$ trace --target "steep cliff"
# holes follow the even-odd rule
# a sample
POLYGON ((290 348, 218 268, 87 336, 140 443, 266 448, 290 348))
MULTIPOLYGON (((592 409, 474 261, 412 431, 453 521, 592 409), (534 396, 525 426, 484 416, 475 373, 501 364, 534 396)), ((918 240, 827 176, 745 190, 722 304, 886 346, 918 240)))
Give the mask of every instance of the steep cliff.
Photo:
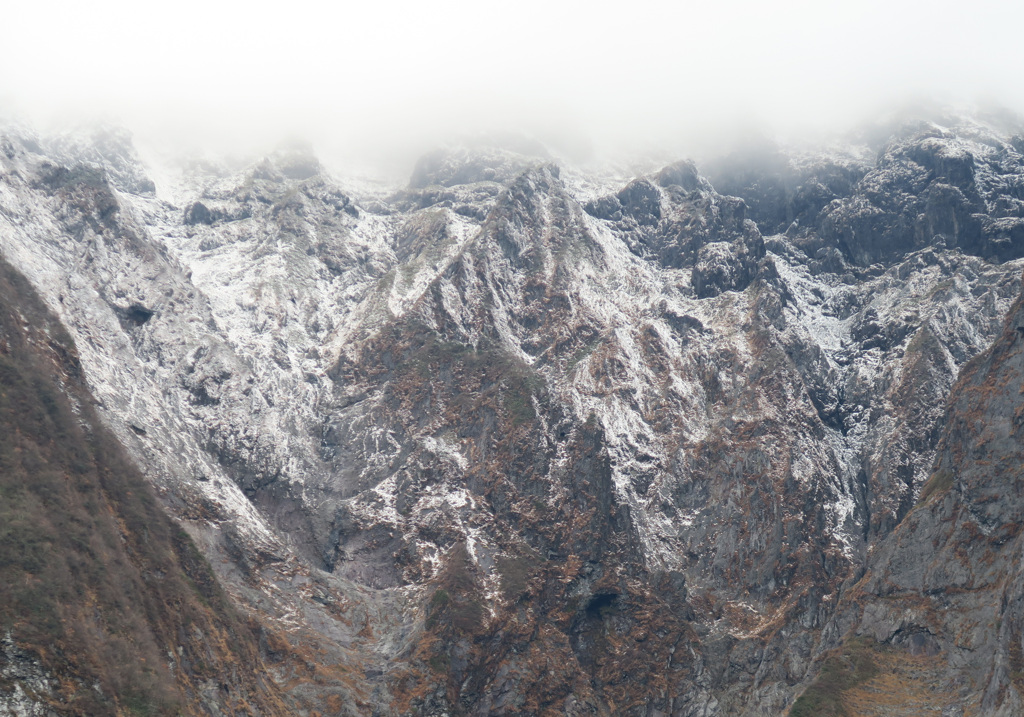
POLYGON ((901 714, 1016 715, 1024 711, 1024 649, 1022 623, 1021 527, 1024 522, 1021 488, 1024 443, 1020 434, 1024 385, 1024 299, 1019 299, 1010 311, 1002 333, 990 349, 965 365, 951 395, 933 472, 921 492, 916 506, 870 555, 865 575, 847 592, 828 633, 843 635, 842 644, 823 654, 821 675, 805 692, 791 714, 901 714), (858 671, 848 655, 853 651, 865 666, 858 671))

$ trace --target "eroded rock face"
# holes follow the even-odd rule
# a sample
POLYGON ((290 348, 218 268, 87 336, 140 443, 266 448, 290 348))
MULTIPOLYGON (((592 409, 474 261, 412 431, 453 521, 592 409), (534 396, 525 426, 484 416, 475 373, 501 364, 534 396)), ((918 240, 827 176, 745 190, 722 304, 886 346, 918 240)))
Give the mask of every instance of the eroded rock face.
POLYGON ((719 195, 706 180, 698 175, 692 163, 684 162, 668 166, 651 179, 643 178, 634 180, 616 194, 591 200, 584 205, 586 213, 610 223, 608 227, 638 256, 652 260, 666 268, 694 268, 693 286, 701 299, 730 290, 741 290, 747 287, 758 273, 764 254, 764 242, 754 223, 746 218, 747 207, 744 201, 735 197, 719 195))
POLYGON ((1014 230, 1021 205, 1019 186, 1020 155, 1007 140, 992 142, 984 126, 965 122, 953 131, 933 122, 911 122, 895 128, 883 138, 832 153, 788 156, 768 142, 749 147, 711 165, 709 173, 718 190, 742 197, 752 209, 751 216, 765 234, 784 232, 811 253, 825 246, 837 247, 852 264, 865 266, 878 262, 891 262, 910 251, 941 244, 1000 263, 1023 255, 1024 248, 1014 230))
MULTIPOLYGON (((0 178, 0 251, 24 271, 73 333, 103 415, 210 558, 231 595, 268 630, 262 653, 294 708, 387 714, 773 714, 785 712, 852 625, 928 659, 947 649, 938 634, 850 600, 890 589, 856 581, 904 549, 891 547, 925 509, 915 507, 935 464, 947 400, 961 367, 1003 333, 1004 316, 1021 289, 1017 234, 1021 149, 996 129, 966 122, 888 136, 877 154, 856 146, 841 156, 772 153, 749 166, 716 167, 710 182, 692 162, 677 162, 647 177, 609 178, 558 166, 533 148, 463 148, 426 157, 407 187, 369 194, 337 184, 314 159, 297 150, 271 156, 238 171, 198 166, 184 172, 173 187, 135 193, 115 179, 122 165, 60 150, 65 144, 8 132, 0 178)), ((893 568, 902 595, 932 589, 893 568)), ((1009 679, 986 704, 1007 709, 1009 679)), ((997 498, 976 507, 1005 518, 997 498)))

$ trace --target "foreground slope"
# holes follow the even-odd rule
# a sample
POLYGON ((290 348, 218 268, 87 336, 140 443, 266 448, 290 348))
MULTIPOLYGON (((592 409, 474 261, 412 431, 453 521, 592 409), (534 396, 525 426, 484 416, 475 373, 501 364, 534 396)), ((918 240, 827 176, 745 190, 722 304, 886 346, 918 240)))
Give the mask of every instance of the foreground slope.
POLYGON ((262 671, 256 629, 231 606, 208 565, 188 536, 166 516, 148 485, 95 414, 73 341, 20 275, 5 262, 0 262, 0 609, 0 712, 17 715, 224 714, 286 714, 277 689, 262 671))

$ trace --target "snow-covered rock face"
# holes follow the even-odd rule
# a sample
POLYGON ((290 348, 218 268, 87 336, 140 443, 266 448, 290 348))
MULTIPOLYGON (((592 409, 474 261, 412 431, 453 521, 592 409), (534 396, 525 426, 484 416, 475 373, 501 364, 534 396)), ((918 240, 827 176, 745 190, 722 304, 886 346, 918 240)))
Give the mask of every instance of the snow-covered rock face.
MULTIPOLYGON (((845 582, 860 575, 870 549, 905 517, 933 468, 944 403, 961 365, 990 345, 1021 285, 1024 160, 1012 138, 970 122, 892 137, 877 156, 863 146, 815 156, 775 154, 740 173, 735 159, 713 168, 711 183, 688 161, 602 192, 606 180, 507 149, 463 149, 424 158, 408 187, 372 197, 342 190, 312 156, 297 150, 270 156, 237 173, 199 165, 153 182, 124 135, 44 140, 13 130, 3 135, 0 159, 0 252, 28 276, 70 329, 105 417, 211 556, 232 593, 265 621, 366 673, 344 689, 353 711, 371 692, 383 711, 439 713, 456 705, 471 714, 606 710, 664 714, 776 713, 791 701, 845 582)), ((283 665, 280 676, 300 700, 318 700, 314 685, 283 665)))
POLYGON ((0 677, 9 688, 0 692, 0 709, 4 715, 15 717, 48 717, 54 713, 45 706, 45 697, 53 692, 57 682, 33 656, 20 650, 8 632, 0 641, 3 653, 0 663, 0 677))

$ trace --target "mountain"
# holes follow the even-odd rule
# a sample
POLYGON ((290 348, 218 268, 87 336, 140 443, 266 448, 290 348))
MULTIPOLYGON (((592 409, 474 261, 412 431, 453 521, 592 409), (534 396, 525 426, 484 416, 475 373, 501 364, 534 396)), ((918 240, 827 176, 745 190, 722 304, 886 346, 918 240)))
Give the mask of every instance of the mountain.
POLYGON ((180 162, 173 170, 142 162, 127 133, 106 128, 46 138, 9 126, 0 141, 0 253, 27 278, 72 338, 98 414, 211 566, 231 603, 255 625, 262 669, 291 714, 615 714, 660 715, 874 713, 905 698, 883 679, 908 655, 919 662, 900 685, 953 684, 927 691, 927 707, 1019 711, 1020 610, 1011 576, 1019 512, 1006 489, 1012 459, 1014 395, 1004 354, 1012 350, 1024 250, 1024 139, 1009 119, 957 115, 873 127, 823 150, 796 150, 760 143, 699 165, 681 160, 640 176, 561 163, 537 144, 500 139, 442 150, 423 157, 404 188, 334 178, 306 148, 289 147, 242 168, 211 161, 180 162))

